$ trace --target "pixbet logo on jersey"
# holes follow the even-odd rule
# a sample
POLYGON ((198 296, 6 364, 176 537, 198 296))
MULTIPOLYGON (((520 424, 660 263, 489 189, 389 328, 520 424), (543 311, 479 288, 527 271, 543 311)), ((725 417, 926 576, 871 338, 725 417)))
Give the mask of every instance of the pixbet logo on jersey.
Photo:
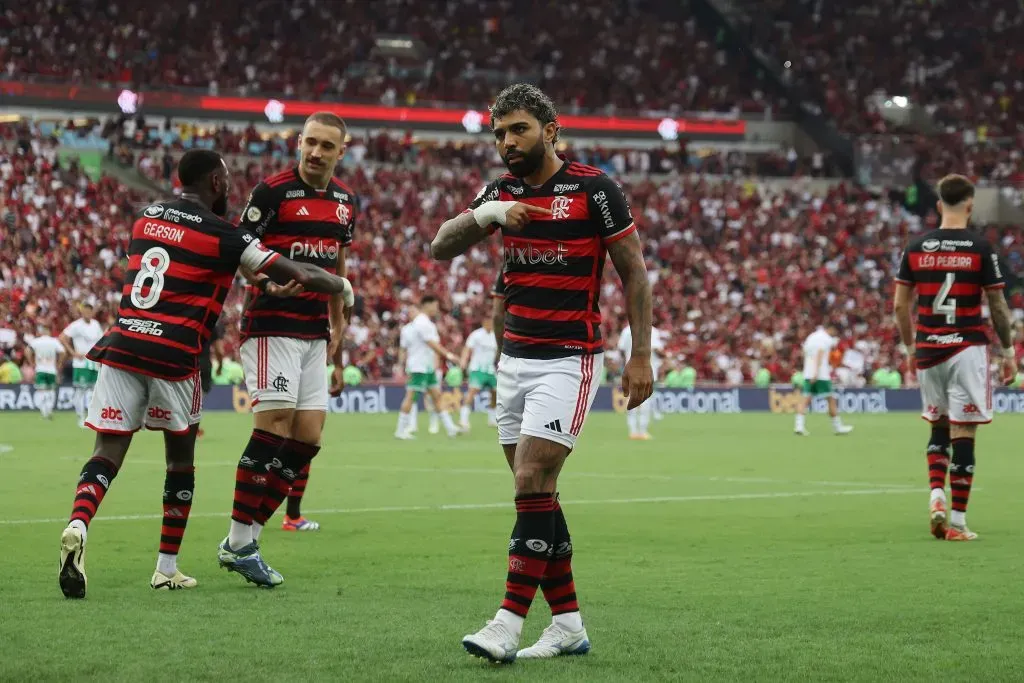
POLYGON ((294 259, 298 256, 315 259, 329 259, 333 261, 337 259, 339 253, 339 249, 336 243, 332 244, 325 244, 323 240, 319 240, 315 243, 299 242, 293 242, 290 247, 289 258, 294 259))
POLYGON ((512 239, 507 239, 504 245, 504 260, 506 264, 533 265, 543 264, 548 265, 567 265, 566 256, 568 249, 565 245, 559 242, 552 248, 541 249, 536 247, 533 243, 522 243, 512 239))

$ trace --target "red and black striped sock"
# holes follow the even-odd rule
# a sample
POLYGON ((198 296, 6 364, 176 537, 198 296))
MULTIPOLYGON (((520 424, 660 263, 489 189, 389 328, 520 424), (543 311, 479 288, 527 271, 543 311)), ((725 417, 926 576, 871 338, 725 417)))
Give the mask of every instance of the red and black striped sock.
POLYGON ((264 493, 253 521, 264 526, 286 498, 290 489, 302 470, 320 450, 319 446, 308 444, 290 439, 285 439, 267 471, 267 482, 264 493))
POLYGON ((950 486, 952 501, 952 510, 960 515, 954 514, 951 520, 954 524, 963 525, 970 494, 975 466, 975 440, 971 438, 954 438, 952 442, 953 453, 950 468, 950 486))
POLYGON ((301 517, 301 504, 308 482, 310 467, 310 463, 307 463, 299 472, 287 495, 287 516, 293 519, 297 519, 301 517))
POLYGON ((108 459, 98 456, 94 456, 86 463, 81 472, 77 487, 71 515, 69 521, 80 520, 87 528, 95 515, 111 484, 117 473, 118 469, 116 465, 108 459))
POLYGON ((163 516, 159 552, 168 555, 177 555, 181 546, 191 509, 195 483, 195 467, 190 467, 177 470, 170 469, 166 470, 163 500, 163 516))
POLYGON ((933 425, 927 451, 930 489, 945 489, 946 477, 949 464, 950 430, 948 426, 933 425))
POLYGON ((247 445, 239 461, 236 471, 236 480, 231 519, 242 524, 251 524, 258 511, 268 478, 267 467, 276 456, 285 438, 263 430, 254 429, 247 445))
POLYGON ((548 563, 540 584, 545 599, 549 605, 553 616, 579 611, 571 565, 572 553, 572 542, 564 515, 556 494, 554 514, 555 531, 554 542, 554 551, 548 563))
POLYGON ((525 618, 551 558, 555 533, 555 499, 551 493, 523 494, 515 498, 517 518, 510 542, 506 593, 500 608, 525 618))

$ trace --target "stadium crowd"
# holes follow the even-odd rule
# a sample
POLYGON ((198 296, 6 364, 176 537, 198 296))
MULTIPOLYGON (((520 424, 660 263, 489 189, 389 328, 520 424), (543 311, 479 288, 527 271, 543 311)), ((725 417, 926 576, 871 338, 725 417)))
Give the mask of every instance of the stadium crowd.
POLYGON ((637 0, 581 4, 532 1, 517 4, 513 13, 502 0, 452 0, 427 13, 416 0, 388 0, 383 7, 360 0, 298 0, 283 12, 280 3, 269 0, 156 5, 138 0, 45 0, 41 3, 8 7, 0 17, 0 64, 7 78, 42 78, 81 83, 161 84, 165 87, 195 88, 212 94, 263 95, 401 104, 423 102, 486 103, 499 85, 524 78, 533 79, 570 112, 684 111, 763 112, 771 104, 747 78, 743 65, 716 48, 712 37, 703 36, 683 3, 637 0), (389 51, 376 44, 381 36, 412 36, 415 45, 404 51, 389 51))
MULTIPOLYGON (((669 367, 692 366, 701 380, 735 384, 750 381, 763 366, 776 381, 786 381, 799 365, 800 344, 814 321, 834 320, 844 332, 846 343, 864 355, 864 377, 878 367, 899 365, 888 311, 893 270, 908 234, 924 228, 919 219, 893 204, 838 183, 822 198, 800 188, 768 193, 751 180, 712 179, 686 174, 623 183, 642 231, 657 304, 657 325, 668 333, 669 367)), ((397 335, 414 301, 427 292, 439 293, 446 313, 439 325, 443 340, 455 348, 489 310, 488 292, 501 259, 496 239, 449 264, 434 262, 426 247, 443 219, 460 211, 486 180, 480 168, 452 168, 444 164, 387 166, 363 163, 340 173, 359 196, 359 213, 349 271, 358 295, 346 345, 350 360, 371 380, 397 377, 397 335)), ((60 163, 55 143, 21 131, 22 145, 6 144, 0 162, 0 339, 35 334, 40 325, 56 335, 73 316, 74 303, 89 300, 99 305, 101 322, 115 313, 132 216, 146 200, 107 176, 93 182, 73 163, 60 163)), ((609 275, 603 293, 606 335, 612 345, 625 322, 621 290, 614 275, 609 275)), ((278 161, 238 159, 233 210, 241 211, 249 188, 278 161)), ((1014 272, 1024 265, 1024 240, 1010 226, 986 226, 1014 272)), ((243 301, 243 288, 237 287, 225 308, 226 354, 237 356, 237 324, 243 301)), ((1024 310, 1024 299, 1014 294, 1012 307, 1024 310)))

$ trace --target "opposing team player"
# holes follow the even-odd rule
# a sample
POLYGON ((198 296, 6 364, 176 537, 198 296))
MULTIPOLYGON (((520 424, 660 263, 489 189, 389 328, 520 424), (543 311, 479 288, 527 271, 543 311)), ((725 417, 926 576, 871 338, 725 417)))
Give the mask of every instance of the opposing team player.
POLYGON ((408 377, 406 392, 399 414, 395 437, 401 439, 410 439, 413 425, 412 408, 420 394, 430 397, 449 438, 459 434, 449 412, 441 408, 441 395, 435 360, 440 356, 453 363, 459 363, 459 358, 440 344, 440 337, 434 321, 440 313, 438 298, 428 294, 421 299, 418 315, 402 331, 402 343, 406 358, 406 373, 408 377))
MULTIPOLYGON (((627 411, 627 425, 631 440, 649 440, 653 438, 649 432, 649 427, 653 414, 655 401, 652 399, 631 410, 627 411)), ((662 334, 657 328, 652 328, 651 335, 651 362, 653 377, 657 379, 661 366, 660 352, 664 349, 662 334)), ((624 363, 628 363, 632 347, 632 337, 631 328, 627 325, 619 336, 618 349, 622 355, 624 363)))
POLYGON ((802 398, 797 410, 794 430, 797 435, 804 436, 810 435, 806 428, 805 417, 816 397, 823 396, 827 398, 829 414, 832 422, 833 431, 837 435, 845 435, 853 431, 853 427, 843 423, 838 411, 838 403, 832 384, 832 368, 829 355, 839 342, 837 329, 831 325, 827 327, 822 325, 817 327, 815 331, 808 336, 803 345, 804 364, 803 373, 805 378, 802 398))
POLYGON ((66 351, 72 358, 74 395, 73 404, 79 419, 79 426, 84 428, 89 397, 97 379, 98 365, 85 357, 88 352, 103 335, 103 328, 95 318, 92 304, 85 302, 80 305, 81 317, 73 321, 64 329, 59 338, 66 351))
POLYGON ((975 189, 972 183, 962 175, 949 175, 938 182, 940 228, 911 240, 903 254, 896 286, 894 309, 903 351, 917 368, 924 418, 932 424, 927 454, 931 492, 929 505, 930 529, 935 538, 957 541, 972 541, 978 536, 967 527, 966 512, 975 470, 975 437, 977 426, 992 420, 992 387, 988 354, 989 339, 982 313, 983 291, 1001 347, 1002 380, 1008 384, 1016 374, 1012 316, 1003 292, 1005 284, 996 253, 983 237, 966 229, 973 209, 975 189), (947 520, 945 482, 948 468, 953 507, 947 520), (911 321, 911 307, 915 288, 918 294, 916 335, 911 321))
MULTIPOLYGON (((309 291, 287 298, 253 291, 243 314, 241 352, 253 413, 253 431, 238 463, 229 534, 218 553, 223 564, 230 565, 231 553, 259 539, 264 525, 283 502, 297 478, 307 479, 312 458, 318 454, 326 416, 329 388, 325 370, 329 357, 334 366, 331 390, 341 390, 343 369, 342 340, 346 323, 342 298, 309 291)), ((240 225, 253 231, 270 248, 300 262, 314 264, 343 277, 347 274, 346 253, 352 242, 355 223, 356 198, 353 192, 332 174, 345 149, 346 125, 339 117, 326 111, 309 116, 300 135, 300 164, 260 182, 252 191, 240 225)), ((320 524, 303 518, 300 511, 298 518, 285 517, 281 528, 291 531, 316 531, 320 524)))
POLYGON ((496 403, 496 390, 497 382, 495 372, 497 348, 493 325, 493 316, 488 316, 483 319, 480 327, 473 331, 466 340, 460 364, 463 369, 469 371, 468 390, 464 398, 460 416, 460 426, 463 431, 471 430, 470 418, 476 396, 486 388, 490 393, 490 406, 487 412, 489 426, 496 426, 494 407, 496 403))
POLYGON ((430 248, 435 259, 451 259, 500 229, 503 239, 506 319, 498 376, 497 414, 499 441, 514 475, 516 519, 510 542, 505 598, 495 617, 482 629, 462 640, 468 652, 500 663, 515 660, 524 620, 539 586, 551 608, 553 619, 536 644, 517 653, 522 659, 586 653, 591 647, 579 611, 571 569, 572 542, 557 496, 558 474, 575 444, 597 391, 604 358, 599 301, 604 260, 608 252, 624 284, 627 314, 634 333, 631 356, 623 374, 622 387, 632 410, 652 394, 651 341, 651 294, 641 243, 627 202, 619 186, 598 169, 562 160, 554 153, 560 127, 553 102, 534 85, 516 84, 501 92, 491 110, 491 123, 498 151, 511 172, 486 185, 464 213, 443 223, 430 248))
POLYGON ((26 345, 26 353, 28 361, 34 364, 35 374, 35 400, 41 415, 45 419, 51 419, 56 404, 59 373, 63 363, 65 349, 61 342, 54 338, 44 326, 39 326, 35 337, 26 345))
MULTIPOLYGON (((89 525, 122 465, 135 432, 144 427, 163 431, 167 467, 163 497, 164 511, 157 567, 150 584, 155 589, 193 588, 197 582, 177 569, 177 556, 189 516, 194 489, 194 458, 196 427, 201 415, 201 390, 198 374, 198 355, 220 313, 239 264, 281 282, 293 281, 312 291, 352 294, 349 282, 308 264, 295 263, 265 248, 256 236, 225 221, 231 177, 219 153, 193 149, 180 158, 178 173, 182 186, 181 199, 147 207, 132 227, 127 273, 115 323, 86 356, 101 365, 86 424, 97 433, 93 455, 81 471, 70 521, 62 534, 59 585, 66 597, 83 598, 86 593, 85 552, 89 525)), ((267 584, 272 581, 254 543, 234 554, 235 569, 267 584)))

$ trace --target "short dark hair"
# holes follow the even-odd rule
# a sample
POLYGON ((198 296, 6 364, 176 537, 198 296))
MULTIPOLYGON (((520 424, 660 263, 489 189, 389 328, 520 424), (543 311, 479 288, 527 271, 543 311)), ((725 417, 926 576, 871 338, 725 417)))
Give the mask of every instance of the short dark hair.
POLYGON ((431 294, 426 294, 421 298, 420 305, 423 306, 431 303, 438 302, 438 298, 431 294))
POLYGON ((343 142, 347 135, 347 127, 344 121, 340 116, 328 111, 320 111, 312 114, 308 117, 305 123, 316 122, 326 126, 336 127, 340 131, 343 142))
POLYGON ((947 206, 955 206, 975 196, 975 186, 969 179, 962 175, 956 174, 950 174, 940 180, 937 187, 939 196, 943 204, 947 206))
MULTIPOLYGON (((542 126, 552 122, 558 123, 558 114, 557 109, 552 99, 536 86, 525 83, 519 83, 508 86, 500 92, 490 109, 491 123, 493 127, 494 118, 502 118, 517 110, 525 111, 538 120, 542 126)), ((553 141, 559 140, 557 130, 553 141)))
POLYGON ((178 168, 178 177, 183 187, 194 187, 210 173, 220 167, 223 163, 221 155, 217 152, 212 150, 190 150, 183 155, 179 161, 178 168))

